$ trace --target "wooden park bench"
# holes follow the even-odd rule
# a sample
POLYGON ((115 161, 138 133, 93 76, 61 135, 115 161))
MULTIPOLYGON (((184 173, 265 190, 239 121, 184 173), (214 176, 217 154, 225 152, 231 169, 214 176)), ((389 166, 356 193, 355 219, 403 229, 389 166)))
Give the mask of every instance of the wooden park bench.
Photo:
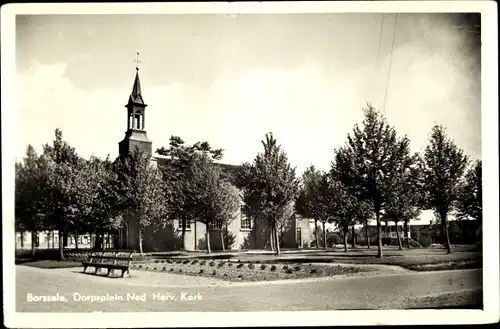
POLYGON ((88 259, 88 260, 81 262, 84 267, 84 273, 88 267, 95 267, 95 275, 102 268, 107 269, 108 271, 107 276, 111 272, 117 269, 122 271, 121 277, 124 277, 124 273, 130 274, 129 270, 132 259, 133 252, 123 253, 125 252, 114 252, 106 251, 102 252, 92 252, 88 259))

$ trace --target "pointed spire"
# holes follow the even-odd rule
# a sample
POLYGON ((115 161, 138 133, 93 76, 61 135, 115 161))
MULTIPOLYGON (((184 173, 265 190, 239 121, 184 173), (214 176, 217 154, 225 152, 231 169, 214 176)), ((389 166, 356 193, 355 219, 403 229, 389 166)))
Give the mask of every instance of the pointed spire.
POLYGON ((144 104, 144 101, 141 92, 141 88, 139 76, 138 72, 138 68, 135 70, 137 70, 135 78, 132 92, 130 96, 130 101, 140 104, 144 104))
POLYGON ((138 70, 138 68, 136 68, 136 74, 133 86, 133 89, 131 94, 129 98, 129 102, 131 102, 139 104, 144 104, 144 101, 141 92, 141 88, 138 70))

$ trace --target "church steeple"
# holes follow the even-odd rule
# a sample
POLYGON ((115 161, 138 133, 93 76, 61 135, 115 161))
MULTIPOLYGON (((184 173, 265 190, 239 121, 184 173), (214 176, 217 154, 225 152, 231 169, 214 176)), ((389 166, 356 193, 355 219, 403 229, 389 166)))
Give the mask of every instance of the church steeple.
POLYGON ((145 106, 144 101, 141 92, 141 87, 139 75, 139 69, 140 68, 136 67, 136 74, 133 87, 132 92, 129 98, 129 102, 140 104, 144 104, 145 106))
POLYGON ((145 111, 147 106, 144 102, 141 87, 139 75, 139 69, 138 65, 140 62, 137 57, 136 63, 137 61, 136 73, 133 86, 132 91, 129 97, 127 105, 124 106, 127 108, 127 129, 125 139, 119 143, 119 149, 120 155, 128 155, 137 147, 141 152, 145 152, 151 155, 152 153, 152 142, 147 138, 145 128, 145 111))

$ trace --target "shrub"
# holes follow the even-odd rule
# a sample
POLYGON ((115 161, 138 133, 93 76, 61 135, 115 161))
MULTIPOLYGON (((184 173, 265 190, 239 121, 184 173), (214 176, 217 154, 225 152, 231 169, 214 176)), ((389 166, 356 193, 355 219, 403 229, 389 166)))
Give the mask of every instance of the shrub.
POLYGON ((182 272, 182 269, 179 269, 178 272, 182 272))
POLYGON ((233 266, 233 264, 234 263, 230 262, 228 264, 229 267, 233 266))
POLYGON ((183 261, 181 259, 177 259, 176 262, 178 264, 179 264, 183 261))
POLYGON ((301 267, 300 266, 296 266, 294 267, 295 271, 300 271, 301 269, 301 267))
POLYGON ((162 270, 165 271, 166 271, 166 267, 163 267, 162 270))
POLYGON ((142 267, 142 265, 137 266, 139 267, 140 270, 142 267))
POLYGON ((218 265, 219 268, 224 266, 225 263, 224 262, 220 262, 218 265))
POLYGON ((409 240, 410 246, 410 247, 415 248, 417 248, 421 247, 421 244, 417 241, 411 239, 409 240))
POLYGON ((423 247, 427 247, 431 245, 432 243, 432 239, 427 235, 421 234, 418 241, 421 245, 423 247))
POLYGON ((203 274, 204 273, 204 269, 200 269, 200 272, 198 273, 203 274))
POLYGON ((292 274, 293 272, 293 270, 289 268, 287 268, 285 272, 288 274, 292 274))
POLYGON ((313 274, 318 273, 318 272, 316 268, 312 268, 314 269, 311 269, 310 273, 313 274))
POLYGON ((237 262, 240 263, 241 263, 241 260, 239 258, 237 262))
POLYGON ((146 266, 145 268, 146 270, 149 269, 149 266, 146 266))
POLYGON ((170 264, 173 262, 171 259, 167 259, 166 262, 170 264))
POLYGON ((215 261, 214 263, 213 261, 209 263, 209 266, 212 266, 210 267, 215 266, 215 261))
POLYGON ((133 261, 148 260, 152 259, 152 255, 144 253, 142 254, 138 253, 134 253, 133 255, 132 253, 132 259, 133 261))
POLYGON ((286 266, 285 264, 283 267, 283 270, 287 270, 288 268, 287 264, 286 266))
POLYGON ((183 261, 183 264, 187 264, 190 263, 190 260, 187 260, 183 261))
POLYGON ((243 276, 242 275, 238 275, 238 279, 243 279, 243 276))
POLYGON ((249 264, 248 267, 250 269, 254 269, 255 267, 255 265, 253 264, 249 264))
POLYGON ((215 276, 216 274, 216 270, 214 270, 212 274, 213 275, 215 276))
POLYGON ((206 263, 205 259, 204 261, 202 261, 201 260, 200 265, 205 265, 206 263))
POLYGON ((266 266, 267 265, 263 264, 260 266, 261 270, 265 270, 266 266))
POLYGON ((274 265, 273 264, 270 270, 272 271, 276 271, 277 267, 274 265))
POLYGON ((198 263, 199 261, 196 259, 190 264, 194 265, 198 263))
POLYGON ((172 268, 170 268, 170 272, 173 272, 175 270, 172 268))
POLYGON ((237 265, 237 268, 241 268, 245 265, 242 263, 241 263, 237 265))
POLYGON ((154 260, 154 263, 160 263, 160 260, 154 260))

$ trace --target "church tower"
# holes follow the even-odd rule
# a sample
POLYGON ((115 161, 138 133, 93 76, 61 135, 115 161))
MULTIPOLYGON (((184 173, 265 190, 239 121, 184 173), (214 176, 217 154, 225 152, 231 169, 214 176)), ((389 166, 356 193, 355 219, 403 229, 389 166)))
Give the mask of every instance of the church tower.
POLYGON ((128 103, 124 106, 127 108, 127 128, 124 139, 119 144, 119 152, 120 156, 126 156, 132 153, 137 147, 140 152, 146 153, 149 157, 152 155, 152 142, 147 138, 145 127, 145 110, 147 106, 144 102, 143 95, 142 97, 139 75, 139 69, 138 65, 140 62, 136 60, 137 64, 136 69, 136 74, 133 86, 132 92, 129 97, 128 103))

